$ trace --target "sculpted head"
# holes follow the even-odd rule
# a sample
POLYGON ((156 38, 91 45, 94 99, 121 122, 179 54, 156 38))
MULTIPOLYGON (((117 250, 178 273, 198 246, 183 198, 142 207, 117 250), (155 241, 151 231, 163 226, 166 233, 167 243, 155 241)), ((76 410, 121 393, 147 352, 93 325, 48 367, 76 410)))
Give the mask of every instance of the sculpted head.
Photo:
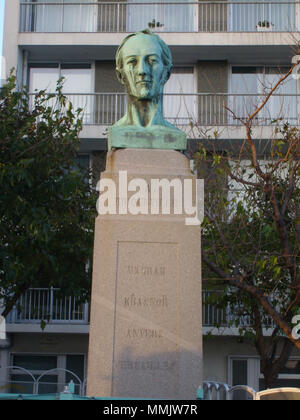
POLYGON ((135 33, 128 36, 123 40, 118 49, 116 55, 116 71, 119 81, 125 86, 127 94, 139 100, 156 100, 162 95, 164 86, 170 76, 172 68, 172 57, 169 48, 161 38, 147 29, 140 32, 135 33))

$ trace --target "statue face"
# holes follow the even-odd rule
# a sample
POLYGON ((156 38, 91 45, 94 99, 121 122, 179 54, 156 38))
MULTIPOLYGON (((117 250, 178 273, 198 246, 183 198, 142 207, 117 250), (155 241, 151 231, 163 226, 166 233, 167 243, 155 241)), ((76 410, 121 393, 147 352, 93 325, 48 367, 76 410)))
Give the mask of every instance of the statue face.
POLYGON ((168 72, 162 60, 162 52, 159 44, 149 35, 140 34, 129 39, 124 45, 122 49, 122 53, 123 67, 121 73, 121 82, 125 85, 128 94, 139 99, 148 99, 150 100, 158 97, 162 94, 164 85, 168 78, 168 72))

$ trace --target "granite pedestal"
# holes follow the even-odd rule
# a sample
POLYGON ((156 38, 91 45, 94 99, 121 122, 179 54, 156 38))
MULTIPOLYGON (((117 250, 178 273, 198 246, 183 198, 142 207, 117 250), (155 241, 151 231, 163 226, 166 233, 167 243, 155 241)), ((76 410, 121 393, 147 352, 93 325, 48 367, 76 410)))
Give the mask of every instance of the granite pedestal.
MULTIPOLYGON (((139 214, 124 214, 108 215, 98 215, 96 222, 94 255, 87 385, 87 394, 91 396, 137 398, 195 399, 198 387, 202 385, 202 332, 200 232, 200 226, 186 226, 185 215, 139 214)), ((101 178, 113 179, 118 185, 120 171, 127 171, 128 181, 141 177, 150 185, 151 179, 194 179, 191 173, 188 159, 181 153, 172 150, 124 149, 108 152, 106 171, 102 173, 101 178)), ((127 197, 118 196, 119 202, 130 199, 130 192, 127 197)))

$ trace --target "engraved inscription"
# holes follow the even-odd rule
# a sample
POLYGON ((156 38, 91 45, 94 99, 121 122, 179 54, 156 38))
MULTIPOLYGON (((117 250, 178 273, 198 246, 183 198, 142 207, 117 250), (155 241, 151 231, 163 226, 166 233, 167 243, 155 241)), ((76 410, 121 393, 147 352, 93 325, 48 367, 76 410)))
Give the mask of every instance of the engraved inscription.
POLYGON ((130 296, 124 297, 124 306, 129 308, 132 307, 153 308, 165 308, 169 305, 168 304, 167 296, 165 295, 158 297, 136 296, 133 292, 130 296))
POLYGON ((177 367, 177 362, 175 361, 166 361, 154 360, 140 361, 122 360, 118 362, 118 366, 120 369, 127 370, 157 370, 168 371, 172 370, 177 367))
POLYGON ((154 266, 134 265, 129 265, 128 268, 128 273, 131 275, 153 276, 165 276, 166 272, 166 267, 164 266, 154 266))
POLYGON ((174 243, 148 242, 130 242, 122 241, 118 245, 116 288, 115 296, 116 300, 113 365, 113 373, 112 396, 119 396, 121 389, 130 389, 126 395, 137 397, 146 395, 152 398, 177 395, 179 368, 179 316, 179 306, 178 245, 174 243), (153 390, 152 386, 153 380, 156 384, 153 390))
POLYGON ((127 333, 126 337, 129 338, 160 338, 162 337, 162 333, 161 330, 150 329, 144 328, 136 328, 138 329, 133 328, 129 328, 127 331, 127 333))

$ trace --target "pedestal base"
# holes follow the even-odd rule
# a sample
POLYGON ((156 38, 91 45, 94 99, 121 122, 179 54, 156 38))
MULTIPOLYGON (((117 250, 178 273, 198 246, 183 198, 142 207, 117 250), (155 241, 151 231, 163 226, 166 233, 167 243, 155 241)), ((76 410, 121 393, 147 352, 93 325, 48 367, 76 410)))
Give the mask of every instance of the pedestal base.
MULTIPOLYGON (((137 398, 196 399, 198 387, 202 385, 202 360, 200 234, 200 226, 185 226, 184 216, 166 216, 150 215, 112 215, 98 216, 96 222, 91 311, 91 318, 87 386, 87 394, 91 396, 137 398)), ((118 179, 118 170, 127 170, 129 178, 143 174, 146 178, 191 178, 188 159, 180 153, 173 151, 127 149, 109 153, 106 172, 102 173, 102 178, 118 179)))

